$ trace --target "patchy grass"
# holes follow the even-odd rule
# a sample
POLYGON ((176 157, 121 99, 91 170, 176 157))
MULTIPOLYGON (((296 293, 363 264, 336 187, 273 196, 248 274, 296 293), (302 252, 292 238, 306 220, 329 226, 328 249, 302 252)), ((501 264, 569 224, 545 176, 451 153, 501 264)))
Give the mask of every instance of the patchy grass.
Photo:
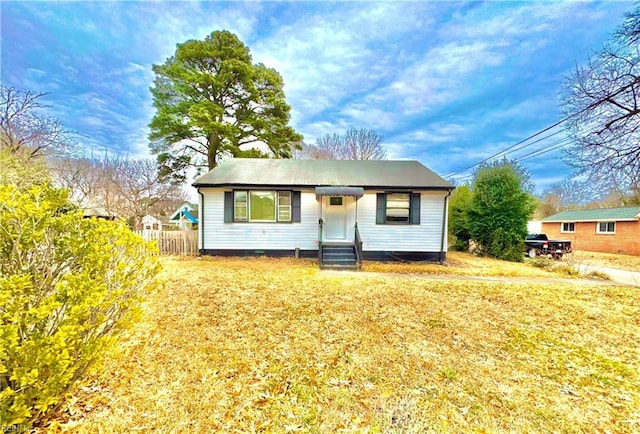
POLYGON ((614 268, 636 271, 640 271, 640 256, 636 256, 619 254, 615 254, 581 251, 576 251, 571 254, 566 255, 565 259, 568 263, 597 265, 614 268))
POLYGON ((395 262, 382 262, 364 261, 364 271, 386 273, 419 274, 474 276, 515 277, 550 277, 550 272, 554 274, 551 268, 535 267, 527 260, 523 263, 516 263, 485 257, 478 257, 465 252, 447 251, 447 258, 444 266, 437 263, 427 262, 409 262, 405 263, 395 262))
POLYGON ((534 284, 515 281, 494 282, 424 279, 417 276, 378 274, 365 278, 354 273, 327 273, 318 270, 310 261, 206 258, 198 260, 165 259, 166 288, 151 297, 145 307, 146 318, 99 368, 89 383, 76 390, 70 405, 48 431, 99 432, 379 432, 640 432, 640 297, 637 288, 563 284, 534 284))

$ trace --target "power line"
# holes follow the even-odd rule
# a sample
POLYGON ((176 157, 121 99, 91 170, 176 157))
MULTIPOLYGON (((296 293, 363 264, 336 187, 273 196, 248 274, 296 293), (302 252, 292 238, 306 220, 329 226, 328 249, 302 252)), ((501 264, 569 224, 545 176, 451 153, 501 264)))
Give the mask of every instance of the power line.
MULTIPOLYGON (((445 178, 449 178, 478 166, 499 156, 522 149, 556 134, 550 135, 512 151, 511 150, 517 146, 522 144, 546 132, 575 117, 618 95, 633 86, 640 83, 640 77, 636 77, 633 81, 623 86, 615 92, 592 103, 586 107, 541 130, 497 153, 461 170, 449 173, 445 178)), ((466 179, 466 177, 461 178, 462 179, 466 179)))
MULTIPOLYGON (((514 158, 514 161, 521 162, 529 159, 534 158, 547 153, 561 148, 571 143, 571 139, 569 137, 565 137, 542 148, 533 151, 527 154, 514 158)), ((465 176, 456 179, 458 182, 473 178, 473 173, 465 176)))
POLYGON ((520 147, 515 150, 516 146, 523 144, 529 140, 542 134, 550 130, 563 123, 567 119, 564 119, 528 137, 505 149, 486 158, 481 161, 456 172, 453 172, 445 176, 445 178, 451 177, 480 165, 485 162, 489 161, 497 157, 511 153, 525 148, 541 141, 545 140, 550 137, 554 136, 567 130, 562 130, 548 135, 533 142, 520 147))
POLYGON ((549 145, 548 147, 537 150, 516 159, 520 162, 533 158, 561 148, 571 143, 571 138, 565 138, 558 141, 553 144, 549 145))

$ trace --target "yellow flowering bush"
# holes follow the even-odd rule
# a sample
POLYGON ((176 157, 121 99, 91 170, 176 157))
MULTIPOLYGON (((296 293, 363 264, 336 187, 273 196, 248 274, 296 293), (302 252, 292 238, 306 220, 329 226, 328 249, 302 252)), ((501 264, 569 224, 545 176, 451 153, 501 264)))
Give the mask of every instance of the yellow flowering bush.
POLYGON ((119 331, 126 325, 145 294, 155 286, 159 265, 156 249, 133 233, 122 223, 93 219, 82 219, 82 213, 70 204, 67 192, 43 184, 25 189, 10 185, 0 185, 0 427, 30 426, 36 423, 62 400, 66 391, 86 370, 119 331))

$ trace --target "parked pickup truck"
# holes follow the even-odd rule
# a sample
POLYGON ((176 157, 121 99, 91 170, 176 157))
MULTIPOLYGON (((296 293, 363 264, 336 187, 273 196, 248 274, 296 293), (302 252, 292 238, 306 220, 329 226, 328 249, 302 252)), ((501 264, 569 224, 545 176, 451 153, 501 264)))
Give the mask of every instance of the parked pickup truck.
POLYGON ((528 234, 525 241, 525 254, 532 258, 541 255, 550 255, 555 259, 559 259, 566 253, 570 253, 572 250, 571 241, 567 240, 549 240, 546 234, 542 233, 535 234, 528 234))

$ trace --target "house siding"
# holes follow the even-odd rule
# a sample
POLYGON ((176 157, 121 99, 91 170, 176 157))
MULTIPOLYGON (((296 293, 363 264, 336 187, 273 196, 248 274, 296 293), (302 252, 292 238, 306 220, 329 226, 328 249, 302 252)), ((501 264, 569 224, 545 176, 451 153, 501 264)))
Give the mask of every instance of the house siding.
POLYGON ((608 253, 623 253, 633 255, 640 255, 640 221, 616 221, 615 234, 605 234, 597 233, 597 222, 575 222, 575 229, 574 233, 561 232, 562 223, 556 222, 543 222, 542 227, 542 232, 546 233, 550 239, 562 239, 572 241, 572 246, 574 250, 581 250, 608 253))
MULTIPOLYGON (((358 200, 358 225, 362 240, 364 251, 391 251, 440 252, 441 248, 444 201, 447 192, 421 192, 420 225, 412 225, 376 224, 376 194, 384 191, 367 191, 365 195, 358 200)), ((446 238, 443 250, 446 252, 446 238)))
POLYGON ((224 192, 230 189, 214 188, 201 188, 200 190, 204 198, 204 205, 199 206, 204 212, 204 219, 199 228, 202 244, 201 249, 240 249, 263 250, 293 250, 297 248, 304 250, 317 250, 318 226, 318 206, 312 191, 302 191, 301 198, 301 223, 224 223, 224 192))
MULTIPOLYGON (((318 250, 318 224, 320 207, 315 195, 315 191, 311 189, 303 189, 301 195, 301 223, 224 223, 224 191, 230 191, 229 188, 200 188, 205 204, 200 203, 201 221, 199 228, 202 251, 235 250, 264 250, 281 251, 298 249, 305 251, 318 250)), ((376 193, 381 192, 368 190, 357 202, 358 225, 363 243, 363 250, 373 252, 441 252, 444 201, 447 191, 421 192, 420 225, 408 225, 376 224, 376 193)), ((351 233, 355 219, 355 206, 351 198, 348 202, 348 228, 351 233)), ((446 240, 443 248, 446 252, 446 240)))

